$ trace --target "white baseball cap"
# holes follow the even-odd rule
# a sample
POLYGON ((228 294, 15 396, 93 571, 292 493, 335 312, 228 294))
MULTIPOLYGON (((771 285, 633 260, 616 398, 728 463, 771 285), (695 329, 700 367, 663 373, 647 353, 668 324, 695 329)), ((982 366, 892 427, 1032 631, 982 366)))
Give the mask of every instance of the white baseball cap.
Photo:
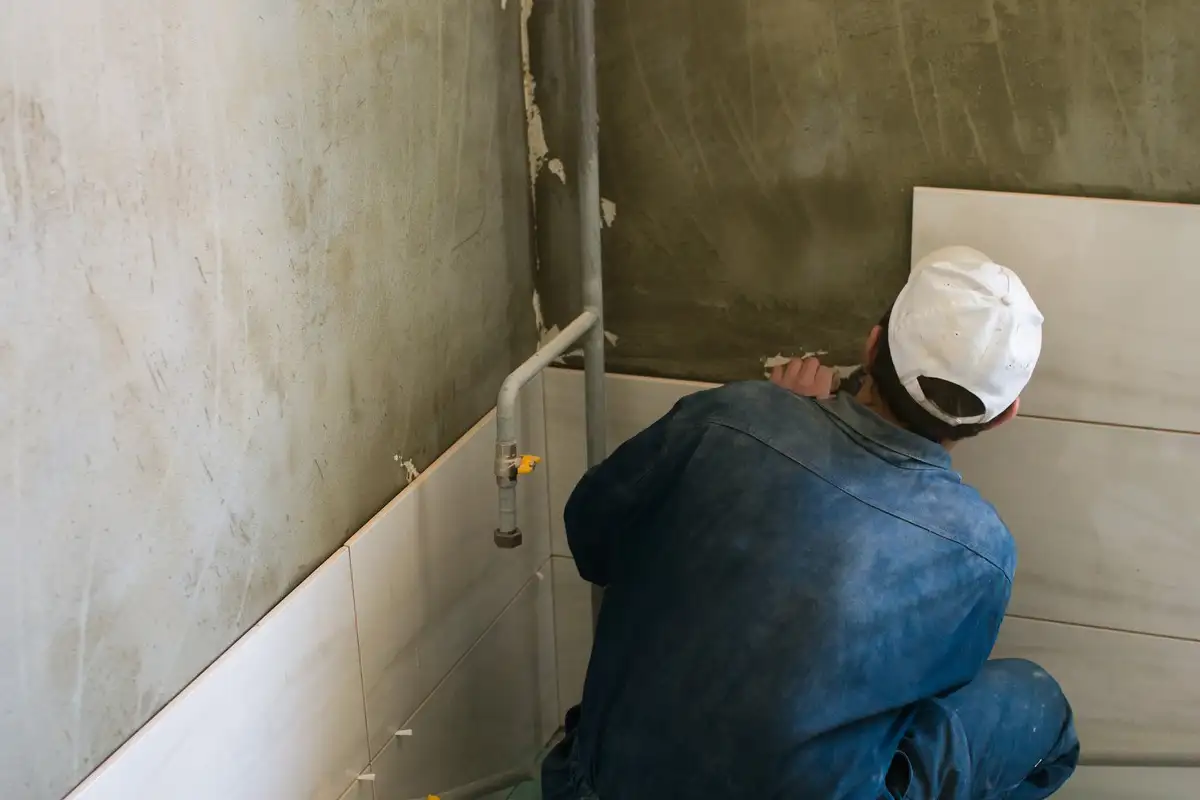
POLYGON ((954 246, 935 251, 918 262, 892 308, 888 331, 889 348, 899 381, 922 408, 938 419, 953 426, 993 421, 1012 405, 1029 382, 1041 350, 1043 316, 1017 274, 970 247, 954 246), (982 401, 983 413, 965 418, 951 415, 926 398, 919 379, 935 378, 960 386, 982 401))

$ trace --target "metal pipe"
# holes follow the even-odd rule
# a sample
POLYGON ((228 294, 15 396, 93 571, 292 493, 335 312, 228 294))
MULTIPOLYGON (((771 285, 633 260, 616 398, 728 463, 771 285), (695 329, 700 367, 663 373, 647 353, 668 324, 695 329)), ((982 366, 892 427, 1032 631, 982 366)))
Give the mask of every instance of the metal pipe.
POLYGON ((603 325, 603 291, 601 261, 601 204, 598 156, 598 112, 595 33, 595 0, 579 0, 577 25, 577 51, 580 55, 580 81, 578 100, 581 111, 579 148, 580 162, 578 203, 580 224, 583 305, 598 312, 599 323, 589 331, 585 340, 585 386, 587 461, 589 467, 599 464, 607 455, 605 402, 605 333, 603 325))
MULTIPOLYGON (((522 537, 517 524, 516 483, 521 462, 516 440, 516 402, 519 389, 582 337, 584 341, 585 371, 585 406, 587 461, 589 467, 599 464, 607 455, 605 385, 605 332, 603 322, 603 291, 601 245, 601 208, 598 137, 599 131, 595 31, 595 0, 579 0, 575 22, 576 50, 580 57, 578 103, 580 109, 578 202, 583 313, 556 337, 509 376, 501 387, 497 405, 497 444, 495 469, 499 491, 499 526, 494 535, 495 544, 504 548, 520 547, 522 537)), ((593 617, 598 614, 601 591, 593 588, 593 617)))
POLYGON ((516 407, 520 390, 531 380, 579 340, 601 324, 599 311, 589 307, 558 334, 508 376, 504 381, 498 394, 496 427, 497 437, 495 471, 499 492, 499 525, 494 536, 495 543, 502 548, 520 547, 522 536, 517 524, 517 510, 516 489, 520 459, 517 443, 516 407))
MULTIPOLYGON (((580 110, 579 149, 580 167, 578 180, 583 298, 584 306, 595 310, 599 318, 585 339, 585 386, 587 461, 589 467, 597 465, 607 457, 605 386, 605 331, 603 321, 603 295, 601 230, 602 226, 598 144, 599 126, 595 29, 595 0, 580 0, 576 20, 576 50, 580 59, 580 79, 578 102, 580 110)), ((593 623, 598 617, 603 591, 598 587, 592 587, 593 623)))

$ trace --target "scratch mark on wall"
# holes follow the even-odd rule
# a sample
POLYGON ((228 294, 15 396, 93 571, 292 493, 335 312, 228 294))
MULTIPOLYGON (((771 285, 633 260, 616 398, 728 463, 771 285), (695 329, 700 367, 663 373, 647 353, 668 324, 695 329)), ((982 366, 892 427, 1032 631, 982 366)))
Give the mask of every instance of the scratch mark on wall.
POLYGON ((250 557, 241 593, 238 610, 235 619, 234 626, 235 630, 241 631, 242 622, 244 615, 250 587, 256 572, 259 553, 259 549, 258 545, 259 537, 255 537, 252 543, 250 557))
POLYGON ((759 140, 758 131, 758 112, 756 92, 755 66, 752 31, 753 23, 753 0, 744 0, 743 8, 745 20, 744 31, 744 44, 746 52, 748 71, 748 86, 751 111, 751 132, 755 140, 759 140))
POLYGON ((601 198, 601 209, 602 219, 605 227, 610 228, 613 226, 617 215, 617 207, 615 202, 604 198, 601 198))
POLYGON ((1130 120, 1127 107, 1122 97, 1109 61, 1103 49, 1093 40, 1092 47, 1103 67, 1109 89, 1113 96, 1130 148, 1143 179, 1152 185, 1155 185, 1155 178, 1148 166, 1143 151, 1142 141, 1130 120))
POLYGON ((757 150, 754 141, 744 141, 744 137, 748 137, 736 115, 727 107, 728 103, 723 94, 718 93, 716 99, 718 108, 725 122, 738 153, 755 183, 761 196, 765 199, 770 199, 770 194, 765 180, 757 167, 757 150))
POLYGON ((943 111, 940 98, 940 93, 932 62, 927 61, 926 64, 933 95, 935 108, 935 115, 941 153, 943 157, 947 156, 947 141, 943 111))
POLYGON ((995 8, 995 0, 985 0, 985 9, 988 16, 989 26, 989 37, 995 46, 1001 74, 1010 108, 1015 139, 1020 151, 1024 153, 1026 148, 1019 118, 1017 114, 1017 107, 1014 93, 1011 82, 1003 44, 1001 30, 995 8))
POLYGON ((933 156, 919 109, 916 88, 909 57, 901 4, 901 0, 892 0, 893 9, 896 19, 896 27, 898 43, 899 56, 907 82, 913 113, 923 144, 928 155, 933 156))
POLYGON ((968 127, 972 135, 975 153, 983 165, 987 165, 987 159, 979 133, 968 106, 964 103, 962 107, 968 127))
MULTIPOLYGON (((436 46, 437 86, 435 107, 434 150, 432 162, 436 167, 440 164, 443 117, 444 49, 445 29, 444 4, 438 2, 436 25, 437 29, 436 46)), ((438 236, 438 219, 443 203, 439 201, 440 197, 436 196, 431 206, 431 216, 430 231, 432 236, 438 236)))
MULTIPOLYGON (((459 107, 455 116, 457 131, 455 150, 454 187, 450 231, 452 236, 457 236, 458 227, 457 222, 460 205, 459 200, 461 189, 461 175, 464 133, 470 118, 468 111, 468 100, 471 94, 469 87, 469 79, 471 75, 472 51, 472 28, 475 15, 468 13, 466 19, 464 64, 462 68, 461 81, 459 88, 459 107)), ((488 150, 489 156, 491 149, 489 145, 488 150)))
POLYGON ((679 162, 683 162, 682 155, 667 132, 662 120, 647 77, 631 20, 635 18, 628 0, 624 2, 627 22, 626 29, 633 58, 633 65, 656 128, 666 144, 670 147, 679 162))
POLYGON ((557 176, 564 185, 567 183, 567 177, 564 164, 559 158, 553 158, 548 163, 548 169, 556 176, 557 176))
POLYGON ((679 73, 684 84, 681 93, 685 120, 706 181, 712 191, 716 192, 716 187, 703 145, 701 142, 694 123, 694 116, 690 99, 691 87, 687 79, 687 71, 681 56, 679 73))

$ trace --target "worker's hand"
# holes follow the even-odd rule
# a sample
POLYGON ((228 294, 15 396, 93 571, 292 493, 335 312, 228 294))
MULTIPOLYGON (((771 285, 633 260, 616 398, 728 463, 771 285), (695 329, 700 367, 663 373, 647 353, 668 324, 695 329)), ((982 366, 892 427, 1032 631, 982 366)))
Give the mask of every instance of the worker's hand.
POLYGON ((772 371, 770 378, 771 382, 800 396, 820 399, 829 398, 837 389, 840 378, 833 369, 822 365, 816 357, 794 358, 785 365, 776 366, 772 371))

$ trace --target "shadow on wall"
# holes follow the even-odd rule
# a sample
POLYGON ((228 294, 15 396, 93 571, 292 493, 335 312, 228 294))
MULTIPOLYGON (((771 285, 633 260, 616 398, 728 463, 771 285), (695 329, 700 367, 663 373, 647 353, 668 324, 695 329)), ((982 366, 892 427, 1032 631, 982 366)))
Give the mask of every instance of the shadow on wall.
MULTIPOLYGON (((908 270, 911 187, 919 185, 1186 201, 1200 199, 1200 6, 1183 0, 1140 5, 1116 0, 925 2, 911 0, 647 0, 598 4, 602 192, 618 205, 618 220, 604 237, 607 328, 622 337, 609 362, 620 371, 716 380, 758 376, 762 356, 823 349, 839 364, 857 361, 862 338, 896 293, 908 270)), ((573 187, 544 172, 538 186, 539 283, 550 323, 570 318, 578 305, 573 187)), ((570 4, 543 3, 534 7, 534 64, 549 146, 573 175, 573 52, 559 46, 570 4)))

